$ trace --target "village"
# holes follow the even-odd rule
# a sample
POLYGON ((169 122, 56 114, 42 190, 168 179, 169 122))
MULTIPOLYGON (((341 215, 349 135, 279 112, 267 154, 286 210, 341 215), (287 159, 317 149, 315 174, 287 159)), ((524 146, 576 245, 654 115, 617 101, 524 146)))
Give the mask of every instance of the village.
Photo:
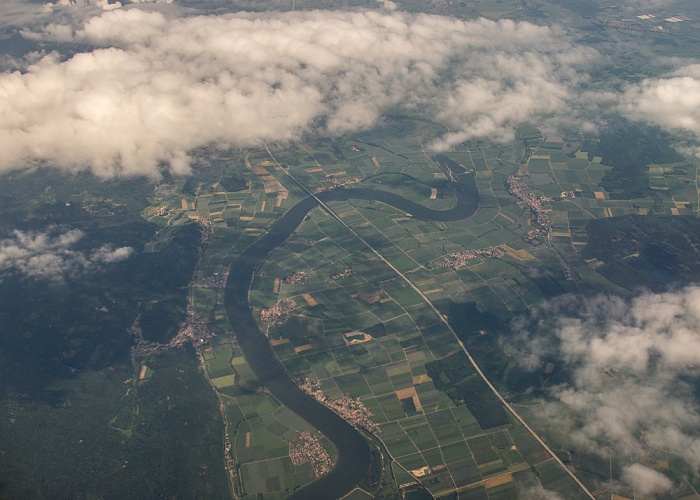
POLYGON ((342 278, 351 276, 354 274, 354 270, 350 267, 344 267, 342 272, 330 275, 330 279, 334 281, 339 279, 342 278))
POLYGON ((276 305, 269 308, 263 308, 260 313, 260 320, 263 325, 270 326, 283 326, 291 316, 297 306, 293 300, 288 298, 289 299, 283 299, 276 304, 276 305))
POLYGON ((212 276, 204 277, 197 277, 192 281, 191 286, 197 288, 217 288, 221 289, 225 288, 226 281, 228 277, 228 269, 220 273, 216 273, 212 276))
POLYGON ((324 181, 330 183, 329 185, 317 187, 314 191, 317 193, 333 189, 347 185, 357 183, 362 181, 365 177, 357 177, 349 179, 343 181, 339 181, 333 174, 329 174, 325 176, 324 181))
POLYGON ((180 328, 176 336, 166 344, 149 341, 144 339, 142 330, 137 319, 127 330, 136 340, 131 349, 131 356, 132 360, 143 359, 155 354, 161 353, 173 348, 180 347, 189 342, 196 345, 213 336, 211 332, 198 314, 193 311, 188 311, 185 321, 180 324, 180 328))
POLYGON ((505 254, 504 250, 499 247, 490 247, 485 249, 467 250, 451 254, 439 261, 435 265, 436 268, 445 267, 451 267, 455 270, 466 265, 468 261, 477 257, 477 256, 492 257, 496 258, 501 257, 505 254))
POLYGON ((534 236, 547 236, 551 227, 551 219, 548 210, 543 207, 541 198, 527 192, 527 187, 522 178, 510 175, 507 180, 508 192, 525 203, 536 216, 536 223, 539 227, 534 230, 534 236))
POLYGON ((315 477, 319 477, 329 472, 333 465, 328 453, 321 445, 316 437, 310 435, 310 433, 304 431, 299 434, 299 442, 289 444, 289 455, 293 464, 298 465, 306 463, 311 463, 315 477))
POLYGON ((381 427, 371 419, 373 415, 369 409, 365 406, 359 398, 353 398, 346 394, 339 399, 335 400, 325 395, 320 389, 319 383, 306 378, 298 380, 299 387, 305 392, 352 424, 364 428, 373 434, 377 434, 381 432, 381 427))
POLYGON ((306 284, 308 279, 308 274, 304 271, 298 271, 288 275, 284 278, 284 282, 291 285, 306 284))

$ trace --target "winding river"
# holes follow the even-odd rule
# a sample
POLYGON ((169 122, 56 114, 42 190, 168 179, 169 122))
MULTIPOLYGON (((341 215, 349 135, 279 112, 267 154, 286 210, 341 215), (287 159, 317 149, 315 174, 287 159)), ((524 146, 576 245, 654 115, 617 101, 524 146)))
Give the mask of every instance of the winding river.
MULTIPOLYGON (((312 195, 295 204, 259 239, 249 247, 232 263, 225 289, 225 307, 229 322, 234 330, 237 341, 257 379, 276 399, 308 422, 332 441, 338 451, 338 462, 329 473, 291 494, 289 499, 306 498, 338 498, 352 490, 367 472, 369 457, 368 443, 352 425, 299 389, 289 374, 276 357, 266 337, 258 328, 249 301, 249 292, 254 274, 274 249, 284 243, 297 229, 309 212, 320 205, 312 195)), ((318 194, 318 199, 325 203, 355 199, 374 200, 394 207, 417 218, 434 221, 454 221, 468 218, 476 212, 479 204, 479 197, 474 174, 468 172, 446 157, 439 155, 437 159, 443 169, 450 170, 455 180, 456 204, 453 209, 442 211, 434 210, 391 193, 369 189, 336 189, 318 194)))

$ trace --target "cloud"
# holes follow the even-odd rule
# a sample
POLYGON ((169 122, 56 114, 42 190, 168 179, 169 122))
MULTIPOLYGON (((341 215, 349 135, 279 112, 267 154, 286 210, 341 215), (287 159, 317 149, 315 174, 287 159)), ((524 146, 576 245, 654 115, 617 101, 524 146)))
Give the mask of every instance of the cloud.
POLYGON ((546 490, 534 477, 533 480, 522 483, 516 483, 518 490, 518 498, 525 500, 563 500, 563 497, 556 492, 550 490, 546 490))
POLYGON ((22 168, 30 161, 73 170, 89 170, 99 176, 158 175, 163 167, 181 175, 189 170, 191 149, 210 144, 240 147, 260 145, 263 141, 295 141, 310 133, 336 136, 373 127, 387 110, 425 111, 448 123, 451 132, 434 145, 439 150, 473 137, 510 138, 514 127, 525 122, 550 123, 566 113, 584 79, 582 70, 593 63, 595 51, 577 47, 562 30, 509 21, 463 21, 441 16, 378 12, 299 12, 170 18, 160 13, 125 8, 106 12, 76 25, 62 23, 23 33, 28 39, 85 44, 94 48, 64 60, 58 55, 51 55, 17 72, 0 74, 0 169, 22 168))
MULTIPOLYGON (((683 67, 663 77, 645 79, 640 83, 629 87, 621 97, 619 108, 621 113, 633 119, 659 126, 666 130, 689 138, 696 142, 700 137, 700 64, 692 64, 683 67)), ((688 151, 697 155, 700 150, 688 151)))
MULTIPOLYGON (((692 286, 683 290, 659 294, 645 293, 629 301, 614 297, 599 297, 590 301, 585 311, 573 312, 582 307, 575 298, 569 297, 548 302, 528 317, 515 322, 516 339, 505 347, 521 361, 522 366, 530 370, 541 369, 545 357, 558 359, 571 376, 571 382, 549 388, 549 396, 558 403, 547 406, 548 416, 559 422, 576 423, 567 432, 571 444, 590 452, 607 454, 606 444, 620 456, 640 461, 655 449, 678 455, 693 470, 700 468, 700 407, 695 397, 692 383, 700 374, 700 287, 692 286)), ((636 464, 626 469, 623 479, 640 491, 670 488, 670 481, 660 473, 646 473, 646 468, 636 464)))
POLYGON ((109 0, 57 0, 57 1, 44 4, 44 10, 48 12, 52 12, 57 9, 63 7, 85 7, 94 6, 107 11, 117 9, 122 7, 122 3, 118 2, 109 3, 109 0))
POLYGON ((0 240, 0 275, 12 272, 17 272, 29 278, 53 281, 59 281, 67 276, 73 276, 85 272, 98 269, 103 265, 118 262, 129 258, 134 252, 132 248, 128 247, 113 248, 109 246, 102 246, 89 253, 78 251, 72 248, 85 236, 81 230, 64 230, 53 225, 44 232, 26 232, 15 230, 10 238, 0 240))
POLYGON ((391 11, 395 10, 399 7, 398 6, 394 1, 388 0, 376 0, 379 5, 384 8, 391 11))
POLYGON ((629 484, 635 485, 635 494, 642 496, 646 496, 652 493, 662 493, 671 489, 672 485, 671 481, 664 475, 654 470, 639 464, 633 464, 623 469, 623 480, 629 484))

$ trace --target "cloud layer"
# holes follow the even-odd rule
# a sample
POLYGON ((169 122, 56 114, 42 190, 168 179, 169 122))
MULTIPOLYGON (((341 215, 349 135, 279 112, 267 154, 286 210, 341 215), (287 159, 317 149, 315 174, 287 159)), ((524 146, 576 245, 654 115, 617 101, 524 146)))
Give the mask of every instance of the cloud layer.
POLYGON ((10 238, 0 240, 0 275, 10 272, 17 272, 29 278, 53 281, 60 280, 68 276, 74 276, 87 271, 98 269, 103 265, 124 260, 133 255, 133 248, 127 247, 113 248, 109 246, 102 246, 88 253, 78 251, 73 248, 85 235, 81 230, 62 230, 57 227, 52 227, 43 232, 26 232, 15 230, 10 238))
POLYGON ((657 125, 669 131, 690 134, 696 139, 700 139, 700 64, 692 64, 681 68, 664 77, 646 79, 639 84, 629 88, 622 97, 620 107, 622 112, 630 118, 643 121, 657 125))
POLYGON ((189 166, 188 150, 210 143, 237 146, 259 145, 264 141, 294 141, 309 132, 336 135, 369 128, 389 109, 426 109, 447 123, 452 131, 435 146, 442 149, 472 137, 506 138, 512 136, 514 126, 524 122, 546 123, 548 119, 565 114, 583 79, 580 70, 593 63, 593 51, 575 47, 563 31, 526 23, 479 21, 465 22, 446 17, 383 12, 330 12, 274 13, 261 15, 205 16, 171 19, 161 14, 134 9, 119 9, 96 16, 79 25, 53 24, 38 32, 25 32, 26 37, 57 42, 78 42, 95 48, 63 61, 57 54, 28 65, 22 72, 0 74, 0 169, 21 168, 26 162, 38 161, 72 170, 89 169, 98 176, 135 175, 157 176, 164 163, 175 173, 186 173, 189 166))
MULTIPOLYGON (((549 406, 550 416, 559 422, 574 421, 578 423, 569 434, 572 443, 589 451, 607 453, 604 446, 609 445, 617 455, 640 461, 653 450, 665 450, 678 455, 694 470, 700 469, 700 408, 693 393, 691 382, 700 375, 700 287, 692 286, 676 293, 644 294, 629 302, 613 297, 599 297, 591 302, 586 312, 572 315, 573 298, 560 299, 549 303, 515 324, 519 338, 518 348, 524 366, 531 369, 541 367, 543 357, 551 356, 561 361, 572 374, 572 383, 550 388, 550 396, 562 404, 549 406)), ((655 490, 665 491, 671 488, 671 482, 666 476, 639 463, 634 463, 623 470, 623 479, 633 486, 636 492, 643 495, 655 490)))

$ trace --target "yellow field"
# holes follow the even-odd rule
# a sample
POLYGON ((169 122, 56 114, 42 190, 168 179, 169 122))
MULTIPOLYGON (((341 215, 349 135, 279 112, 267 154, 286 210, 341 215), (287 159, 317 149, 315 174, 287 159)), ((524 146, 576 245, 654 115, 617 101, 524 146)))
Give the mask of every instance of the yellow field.
POLYGON ((416 386, 425 383, 430 382, 432 379, 426 374, 422 374, 413 377, 413 385, 416 386))
POLYGON ((231 374, 211 379, 212 385, 217 388, 222 388, 231 386, 235 385, 235 375, 231 374))
POLYGON ((534 259, 534 256, 524 249, 517 250, 512 248, 506 245, 502 247, 505 251, 508 256, 517 260, 521 261, 525 261, 534 259))

